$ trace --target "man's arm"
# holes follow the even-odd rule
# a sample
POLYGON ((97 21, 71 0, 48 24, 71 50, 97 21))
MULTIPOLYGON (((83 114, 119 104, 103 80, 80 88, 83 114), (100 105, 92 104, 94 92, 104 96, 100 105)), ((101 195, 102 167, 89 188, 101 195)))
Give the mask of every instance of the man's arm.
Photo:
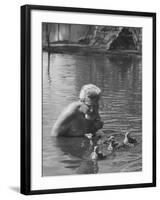
POLYGON ((59 116, 54 125, 52 129, 51 135, 54 136, 64 136, 67 131, 68 130, 70 126, 70 122, 74 119, 78 110, 78 106, 77 103, 73 103, 71 104, 64 110, 62 112, 59 116))
POLYGON ((97 112, 97 116, 95 120, 94 121, 93 131, 94 130, 93 132, 96 133, 99 129, 103 128, 104 123, 101 119, 100 114, 99 116, 99 112, 97 112))

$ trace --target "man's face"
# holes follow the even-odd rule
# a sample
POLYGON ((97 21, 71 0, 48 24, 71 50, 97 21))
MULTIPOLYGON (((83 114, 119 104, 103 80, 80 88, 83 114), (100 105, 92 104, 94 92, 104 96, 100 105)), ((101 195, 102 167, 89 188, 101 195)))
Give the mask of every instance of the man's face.
POLYGON ((97 115, 98 115, 99 103, 99 98, 91 98, 87 97, 84 102, 85 110, 85 118, 88 119, 92 120, 96 119, 97 115))

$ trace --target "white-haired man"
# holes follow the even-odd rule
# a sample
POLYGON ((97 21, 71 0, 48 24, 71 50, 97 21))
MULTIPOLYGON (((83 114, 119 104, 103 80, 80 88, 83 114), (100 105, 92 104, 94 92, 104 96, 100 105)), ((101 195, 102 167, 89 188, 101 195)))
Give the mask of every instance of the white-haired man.
POLYGON ((52 132, 52 136, 79 136, 83 136, 87 133, 90 133, 95 134, 97 130, 101 129, 103 127, 103 123, 100 118, 99 111, 99 101, 101 94, 101 90, 96 86, 92 84, 88 84, 83 86, 80 92, 79 99, 78 101, 72 103, 64 109, 58 118, 53 127, 52 132))

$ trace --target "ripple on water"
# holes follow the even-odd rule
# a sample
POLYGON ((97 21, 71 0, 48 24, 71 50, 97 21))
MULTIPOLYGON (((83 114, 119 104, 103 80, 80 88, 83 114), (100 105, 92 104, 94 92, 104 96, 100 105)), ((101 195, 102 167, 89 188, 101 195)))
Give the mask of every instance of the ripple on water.
POLYGON ((56 54, 51 55, 50 62, 50 68, 48 72, 48 57, 45 52, 43 55, 43 105, 42 109, 43 113, 43 146, 42 150, 43 160, 43 176, 50 176, 82 174, 97 173, 127 172, 140 171, 142 170, 142 97, 142 81, 141 58, 134 56, 130 59, 125 57, 124 58, 120 57, 94 56, 66 55, 56 54), (92 151, 87 142, 85 147, 82 147, 83 140, 82 138, 56 139, 51 138, 50 135, 53 125, 58 116, 65 106, 78 98, 80 88, 86 83, 94 83, 102 89, 102 98, 100 102, 100 114, 104 123, 103 131, 107 136, 111 135, 115 135, 118 140, 123 140, 125 131, 132 129, 134 135, 138 141, 138 145, 133 148, 117 151, 103 159, 93 160, 90 159, 90 155, 92 151))

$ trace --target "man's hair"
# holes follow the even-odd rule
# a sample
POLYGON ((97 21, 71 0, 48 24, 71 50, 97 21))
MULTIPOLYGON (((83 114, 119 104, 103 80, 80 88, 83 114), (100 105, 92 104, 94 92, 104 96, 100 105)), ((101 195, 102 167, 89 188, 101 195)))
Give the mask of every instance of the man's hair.
POLYGON ((99 89, 96 85, 90 84, 86 84, 88 85, 84 85, 81 89, 79 97, 81 101, 84 101, 86 97, 93 98, 99 98, 101 94, 101 92, 100 87, 99 89))

